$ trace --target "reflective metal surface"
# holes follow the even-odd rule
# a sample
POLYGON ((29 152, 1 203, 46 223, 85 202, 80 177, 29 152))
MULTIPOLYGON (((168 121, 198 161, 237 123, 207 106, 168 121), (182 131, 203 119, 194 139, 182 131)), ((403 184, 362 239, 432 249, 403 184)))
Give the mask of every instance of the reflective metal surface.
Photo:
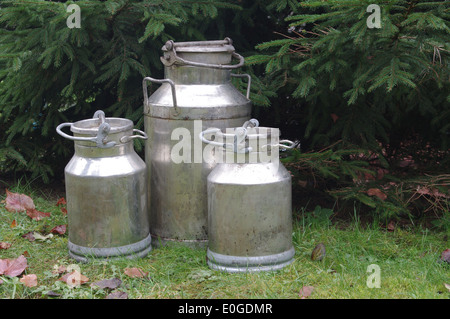
POLYGON ((144 79, 144 110, 145 130, 149 137, 146 143, 146 162, 148 171, 150 214, 150 228, 154 244, 174 242, 196 245, 204 245, 207 241, 207 199, 206 178, 215 165, 214 160, 206 164, 203 160, 204 146, 198 136, 201 131, 210 127, 222 128, 239 126, 250 118, 251 102, 231 84, 231 71, 216 66, 232 64, 234 47, 226 40, 209 42, 175 43, 174 48, 163 47, 166 80, 156 80, 148 77, 144 79), (163 83, 151 96, 147 98, 147 82, 163 83), (180 148, 180 142, 189 147, 180 148), (176 57, 172 51, 176 47, 176 57))
POLYGON ((294 250, 292 243, 292 223, 291 178, 290 174, 280 162, 278 157, 279 141, 279 130, 271 128, 268 133, 260 134, 265 128, 248 128, 243 147, 237 147, 236 150, 243 149, 249 151, 240 154, 228 149, 225 153, 228 159, 214 168, 207 178, 208 212, 208 235, 209 239, 207 253, 208 264, 211 268, 231 272, 263 271, 280 269, 293 262, 294 250))
POLYGON ((133 258, 146 256, 151 249, 151 238, 149 231, 147 208, 147 198, 146 167, 145 163, 136 153, 133 146, 133 139, 138 138, 147 139, 146 133, 133 129, 133 121, 117 118, 107 118, 102 120, 95 118, 72 123, 64 123, 58 126, 57 132, 61 134, 61 129, 65 126, 69 126, 73 134, 75 153, 65 168, 65 177, 69 240, 69 255, 78 261, 86 262, 93 258, 111 258, 122 257, 133 258), (109 146, 101 148, 96 143, 87 139, 99 136, 99 127, 105 123, 109 125, 109 131, 103 138, 103 144, 109 146))

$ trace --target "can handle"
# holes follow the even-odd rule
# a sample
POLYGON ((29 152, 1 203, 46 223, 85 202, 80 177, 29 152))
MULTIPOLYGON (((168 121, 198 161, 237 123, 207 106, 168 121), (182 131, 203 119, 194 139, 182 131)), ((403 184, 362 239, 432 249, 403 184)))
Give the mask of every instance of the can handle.
POLYGON ((292 149, 295 147, 296 143, 292 141, 285 139, 284 140, 280 140, 278 144, 271 144, 263 145, 262 147, 263 149, 269 147, 278 147, 284 149, 292 149), (287 145, 285 145, 281 143, 289 144, 287 145))
POLYGON ((146 82, 149 81, 160 84, 164 83, 168 83, 171 87, 173 103, 175 114, 178 114, 177 103, 175 84, 172 80, 168 79, 156 79, 149 77, 145 77, 143 80, 143 85, 144 105, 147 106, 148 104, 148 95, 147 86, 146 82))
POLYGON ((110 130, 110 125, 107 123, 102 123, 99 127, 97 136, 93 137, 78 137, 69 135, 63 132, 62 128, 69 126, 72 127, 73 123, 66 122, 61 124, 57 126, 56 130, 58 134, 70 140, 77 141, 88 141, 96 143, 97 147, 102 148, 109 148, 115 146, 116 142, 112 141, 108 142, 105 141, 110 130))
POLYGON ((231 150, 237 153, 247 153, 253 150, 251 147, 244 147, 238 148, 238 144, 239 145, 245 140, 247 133, 247 129, 243 127, 237 130, 237 134, 224 134, 220 129, 216 128, 208 129, 203 131, 199 134, 199 138, 205 143, 214 145, 222 147, 225 149, 231 150), (223 136, 235 137, 233 143, 224 143, 213 141, 206 139, 204 135, 211 133, 218 133, 223 136))
POLYGON ((240 78, 247 78, 247 85, 246 98, 249 99, 250 95, 251 80, 251 76, 248 74, 233 74, 232 72, 231 76, 233 77, 240 78))
POLYGON ((120 140, 121 143, 125 143, 129 141, 137 138, 140 139, 147 140, 148 138, 147 134, 146 133, 142 131, 137 129, 133 129, 133 132, 136 132, 140 135, 125 136, 121 137, 120 140))
POLYGON ((285 139, 284 140, 280 140, 279 143, 279 144, 275 145, 281 148, 288 149, 292 149, 294 148, 296 143, 292 141, 285 139), (287 143, 288 145, 281 144, 282 143, 287 143))
POLYGON ((99 148, 109 148, 115 146, 116 142, 112 141, 108 142, 106 140, 108 134, 110 130, 110 126, 105 120, 105 114, 102 110, 97 110, 94 114, 93 119, 97 118, 100 119, 100 123, 98 131, 97 136, 93 137, 77 137, 69 135, 63 132, 62 128, 69 126, 72 127, 73 123, 66 122, 61 124, 57 126, 56 130, 58 134, 70 140, 77 141, 86 141, 95 142, 99 148))
POLYGON ((178 46, 187 46, 206 45, 204 46, 213 45, 217 45, 232 44, 232 40, 228 37, 223 40, 214 41, 192 42, 184 42, 176 43, 172 40, 168 40, 165 45, 165 47, 168 51, 169 55, 167 58, 163 57, 160 58, 162 62, 165 66, 171 66, 174 64, 178 64, 194 66, 199 67, 204 67, 220 69, 233 69, 241 67, 244 65, 244 58, 240 55, 233 51, 232 54, 232 58, 239 60, 238 64, 225 65, 219 64, 210 64, 198 62, 190 61, 184 59, 178 56, 175 48, 178 46))

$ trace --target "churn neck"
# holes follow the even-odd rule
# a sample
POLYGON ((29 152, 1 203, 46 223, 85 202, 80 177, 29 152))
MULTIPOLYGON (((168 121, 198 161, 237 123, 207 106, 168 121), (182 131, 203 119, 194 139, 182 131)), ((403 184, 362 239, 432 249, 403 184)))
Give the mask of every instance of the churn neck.
POLYGON ((186 84, 190 85, 197 84, 218 84, 230 82, 231 70, 241 67, 244 63, 243 57, 236 53, 232 43, 231 39, 227 38, 223 40, 211 41, 179 42, 175 42, 170 40, 162 47, 163 55, 161 60, 165 67, 165 77, 175 82, 175 84, 186 84), (233 62, 238 59, 238 63, 233 62))

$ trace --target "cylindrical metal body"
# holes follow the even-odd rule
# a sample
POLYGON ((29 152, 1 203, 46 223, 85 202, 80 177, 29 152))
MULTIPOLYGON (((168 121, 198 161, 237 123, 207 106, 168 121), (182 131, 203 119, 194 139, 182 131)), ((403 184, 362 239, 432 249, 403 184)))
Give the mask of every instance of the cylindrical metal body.
POLYGON ((278 153, 279 142, 278 138, 279 130, 271 128, 266 136, 263 132, 265 128, 248 128, 246 140, 248 144, 248 138, 257 138, 257 142, 251 142, 245 147, 250 147, 246 153, 237 154, 232 150, 226 150, 228 158, 225 162, 217 165, 208 176, 207 181, 208 209, 208 223, 209 237, 207 253, 208 264, 211 268, 231 272, 261 271, 281 269, 293 261, 294 251, 292 243, 291 177, 289 173, 279 160, 278 153))
POLYGON ((204 163, 203 158, 204 146, 197 136, 203 130, 210 127, 226 128, 240 125, 250 118, 252 102, 231 84, 231 69, 242 65, 243 60, 240 56, 241 65, 231 64, 232 58, 237 56, 230 40, 182 43, 168 42, 162 49, 165 55, 161 59, 165 66, 165 80, 156 80, 148 77, 144 79, 144 102, 145 130, 149 137, 146 143, 146 162, 148 171, 150 218, 150 231, 153 238, 153 244, 176 242, 205 245, 207 241, 207 209, 206 178, 215 165, 214 162, 204 163), (151 96, 147 97, 147 81, 163 83, 151 96))
POLYGON ((64 123, 57 127, 57 132, 66 137, 74 140, 75 153, 65 168, 65 180, 68 217, 69 241, 68 245, 69 255, 78 261, 85 262, 92 258, 109 258, 122 257, 133 258, 146 256, 151 249, 151 238, 149 231, 147 208, 147 199, 146 164, 135 151, 133 145, 133 138, 148 138, 144 132, 133 129, 133 124, 131 120, 119 118, 94 118, 71 123, 64 123), (61 132, 63 126, 69 126, 73 133, 73 137, 61 132), (108 126, 108 132, 101 134, 103 124, 108 126), (132 134, 139 131, 139 135, 132 134))

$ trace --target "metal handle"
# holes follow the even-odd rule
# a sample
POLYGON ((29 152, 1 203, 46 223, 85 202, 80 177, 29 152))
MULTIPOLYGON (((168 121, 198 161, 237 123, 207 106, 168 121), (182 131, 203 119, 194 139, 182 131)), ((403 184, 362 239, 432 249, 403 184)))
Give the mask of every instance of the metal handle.
POLYGON ((142 131, 137 129, 133 129, 133 132, 136 132, 140 134, 141 135, 125 136, 121 137, 120 141, 121 143, 125 143, 129 141, 137 138, 140 139, 147 140, 148 138, 147 134, 146 133, 142 131))
POLYGON ((73 123, 66 122, 61 124, 57 126, 56 130, 58 134, 70 140, 77 141, 88 141, 96 143, 98 148, 109 148, 115 146, 116 142, 112 141, 108 142, 105 141, 110 130, 110 126, 108 123, 104 123, 100 124, 97 136, 93 137, 77 137, 69 135, 63 132, 62 128, 73 125, 73 123))
POLYGON ((107 136, 110 130, 110 125, 106 122, 105 118, 105 114, 102 110, 97 110, 94 114, 93 118, 96 119, 97 117, 100 121, 100 123, 98 131, 97 136, 93 137, 77 137, 69 135, 63 132, 62 129, 64 127, 73 125, 73 123, 63 123, 57 126, 56 130, 58 134, 70 140, 77 141, 86 141, 95 142, 99 148, 109 148, 115 146, 116 142, 112 141, 106 142, 107 136))
POLYGON ((275 145, 281 148, 287 149, 291 149, 294 148, 296 143, 292 141, 288 140, 281 140, 280 139, 279 144, 275 145), (286 143, 290 145, 285 145, 280 143, 286 143))
POLYGON ((189 66, 204 67, 222 69, 233 69, 241 67, 244 65, 244 58, 240 55, 235 52, 232 52, 232 58, 239 60, 238 64, 225 65, 219 64, 210 64, 198 62, 190 61, 184 59, 178 56, 176 52, 176 47, 180 47, 183 46, 187 47, 191 46, 204 45, 206 46, 211 45, 218 45, 231 44, 232 42, 230 38, 225 38, 225 40, 215 41, 191 42, 186 42, 176 43, 172 40, 166 41, 165 47, 168 51, 168 57, 161 57, 162 63, 167 66, 171 66, 174 64, 191 65, 189 66))
POLYGON ((248 74, 231 74, 232 77, 241 78, 245 78, 245 76, 248 80, 247 87, 246 98, 249 99, 250 95, 251 80, 251 76, 248 74))
POLYGON ((273 147, 277 147, 285 149, 292 149, 294 148, 296 143, 292 141, 288 140, 284 139, 286 140, 280 140, 278 144, 270 144, 264 145, 260 148, 264 149, 268 147, 272 148, 273 147), (281 143, 286 143, 290 145, 285 145, 281 143))
POLYGON ((176 95, 175 84, 172 80, 168 79, 156 79, 149 77, 145 77, 143 80, 143 85, 144 105, 148 107, 148 95, 147 86, 146 82, 149 81, 160 84, 165 83, 169 83, 171 87, 173 103, 175 114, 178 114, 177 103, 176 95))
POLYGON ((247 133, 247 129, 243 127, 236 130, 237 134, 226 134, 222 133, 220 129, 214 128, 203 131, 199 134, 199 138, 205 143, 214 145, 222 147, 225 149, 231 150, 237 153, 247 153, 253 150, 251 147, 245 147, 237 148, 245 140, 247 133), (220 135, 227 137, 234 137, 234 143, 224 143, 213 141, 206 139, 204 135, 212 133, 220 133, 220 135))

